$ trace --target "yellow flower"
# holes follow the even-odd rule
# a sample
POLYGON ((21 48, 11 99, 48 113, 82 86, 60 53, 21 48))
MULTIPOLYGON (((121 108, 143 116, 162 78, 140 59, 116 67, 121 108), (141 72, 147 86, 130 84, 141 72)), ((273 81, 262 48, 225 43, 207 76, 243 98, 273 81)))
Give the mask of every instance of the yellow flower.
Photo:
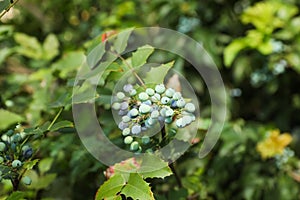
POLYGON ((273 130, 272 132, 271 130, 269 137, 264 140, 264 141, 258 143, 256 148, 257 150, 260 154, 263 159, 264 159, 276 156, 274 155, 279 155, 283 153, 284 148, 291 143, 292 139, 292 137, 290 134, 286 133, 280 134, 280 131, 278 130, 273 130))

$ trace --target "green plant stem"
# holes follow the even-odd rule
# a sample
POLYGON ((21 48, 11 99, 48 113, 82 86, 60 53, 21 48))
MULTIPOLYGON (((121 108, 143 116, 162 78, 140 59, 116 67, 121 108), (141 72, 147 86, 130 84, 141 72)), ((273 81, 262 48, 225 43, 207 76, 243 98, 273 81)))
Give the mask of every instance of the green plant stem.
POLYGON ((20 0, 15 0, 12 4, 8 5, 10 6, 4 10, 0 15, 0 20, 10 9, 11 8, 20 0))
POLYGON ((50 125, 48 126, 47 131, 49 131, 52 127, 60 115, 64 109, 64 107, 61 107, 59 111, 56 115, 54 119, 52 121, 50 125))
POLYGON ((172 161, 169 165, 170 168, 174 175, 177 182, 179 188, 182 188, 182 184, 181 179, 176 170, 173 162, 172 161))

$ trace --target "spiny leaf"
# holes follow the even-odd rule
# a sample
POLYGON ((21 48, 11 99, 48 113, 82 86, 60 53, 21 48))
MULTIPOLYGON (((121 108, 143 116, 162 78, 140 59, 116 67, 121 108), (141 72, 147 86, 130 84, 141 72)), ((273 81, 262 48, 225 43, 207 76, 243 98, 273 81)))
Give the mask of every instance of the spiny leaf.
POLYGON ((163 83, 164 79, 168 72, 170 68, 174 65, 174 61, 168 63, 167 64, 163 64, 157 67, 152 67, 150 71, 149 72, 148 71, 144 80, 145 83, 152 83, 159 84, 163 83))
POLYGON ((146 45, 144 46, 143 46, 137 49, 137 51, 132 54, 132 60, 131 58, 132 65, 135 69, 136 68, 140 67, 145 64, 149 56, 153 53, 154 49, 152 46, 146 45))

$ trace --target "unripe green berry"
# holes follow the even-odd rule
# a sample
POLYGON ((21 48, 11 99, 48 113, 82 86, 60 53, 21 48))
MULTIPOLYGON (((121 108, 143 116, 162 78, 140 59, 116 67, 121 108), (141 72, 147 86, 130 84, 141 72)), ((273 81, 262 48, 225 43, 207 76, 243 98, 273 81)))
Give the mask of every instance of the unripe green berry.
POLYGON ((185 100, 182 98, 178 100, 177 101, 176 103, 177 107, 182 108, 185 106, 185 100))
POLYGON ((166 97, 162 97, 161 99, 161 103, 164 104, 168 104, 170 102, 170 98, 166 97))
POLYGON ((152 102, 156 102, 160 101, 161 97, 160 94, 156 93, 151 97, 152 102))
POLYGON ((118 92, 116 95, 119 100, 123 100, 125 98, 125 94, 122 92, 118 92))
POLYGON ((172 117, 169 117, 165 118, 165 123, 169 124, 172 123, 172 117))
POLYGON ((4 161, 4 159, 1 155, 0 157, 0 163, 1 165, 4 161))
POLYGON ((172 117, 174 113, 175 112, 171 109, 167 109, 165 113, 165 116, 168 117, 172 117))
POLYGON ((157 110, 155 110, 151 112, 151 118, 154 118, 155 119, 159 117, 159 111, 157 110))
POLYGON ((162 84, 158 84, 160 85, 156 85, 155 90, 156 92, 160 94, 164 93, 165 89, 165 86, 162 84))
POLYGON ((5 151, 6 147, 5 143, 4 142, 0 142, 0 152, 1 152, 5 151))
POLYGON ((141 104, 139 108, 140 113, 144 113, 142 114, 149 113, 151 110, 151 106, 145 104, 141 104))
POLYGON ((21 166, 22 166, 22 162, 19 160, 15 160, 12 162, 12 166, 13 168, 17 168, 21 166))
POLYGON ((126 128, 122 131, 122 135, 125 136, 129 135, 130 133, 130 128, 126 128))
POLYGON ((14 133, 14 131, 12 130, 8 130, 6 133, 7 136, 12 136, 14 133))
POLYGON ((112 108, 115 110, 120 110, 121 106, 121 104, 117 102, 116 102, 112 104, 112 108))
POLYGON ((155 92, 152 88, 148 88, 147 87, 146 92, 149 96, 153 96, 155 93, 155 92))
POLYGON ((32 182, 31 178, 27 176, 25 176, 22 178, 22 182, 26 185, 30 185, 32 182))
POLYGON ((146 101, 149 97, 147 93, 143 92, 141 92, 138 96, 141 101, 146 101))
POLYGON ((122 117, 122 121, 126 123, 131 121, 131 118, 128 116, 126 115, 122 117))
POLYGON ((191 113, 195 111, 195 107, 193 103, 187 103, 184 108, 185 108, 186 111, 191 112, 191 113))
POLYGON ((130 148, 131 151, 135 151, 139 149, 139 143, 136 141, 135 141, 131 143, 130 148))
POLYGON ((127 136, 126 138, 125 136, 124 143, 127 144, 131 144, 133 142, 133 138, 131 136, 127 136))
POLYGON ((129 111, 130 116, 132 117, 136 117, 139 113, 139 111, 135 108, 133 108, 133 109, 129 111))
POLYGON ((166 96, 172 98, 170 97, 174 97, 173 96, 175 92, 176 91, 172 88, 168 88, 165 93, 166 96))
POLYGON ((22 141, 20 140, 22 139, 20 134, 18 133, 12 136, 12 141, 17 143, 18 142, 22 141))
POLYGON ((175 92, 173 95, 173 99, 176 100, 180 99, 182 96, 180 92, 175 92))
POLYGON ((136 95, 137 91, 135 89, 131 89, 129 92, 129 95, 132 96, 136 95))
POLYGON ((145 135, 145 136, 142 137, 142 143, 144 144, 148 144, 150 141, 150 137, 145 135))

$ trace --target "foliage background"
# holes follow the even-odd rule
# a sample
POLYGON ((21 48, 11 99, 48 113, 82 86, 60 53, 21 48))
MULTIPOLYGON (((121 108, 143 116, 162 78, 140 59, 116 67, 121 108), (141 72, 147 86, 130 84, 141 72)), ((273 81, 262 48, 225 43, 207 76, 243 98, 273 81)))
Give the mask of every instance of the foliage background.
MULTIPOLYGON (((118 0, 108 1, 77 1, 54 0, 50 1, 22 0, 1 19, 0 32, 0 73, 1 107, 22 116, 24 126, 36 127, 52 119, 58 111, 57 99, 61 99, 66 92, 72 89, 72 80, 85 54, 94 43, 101 40, 100 34, 110 30, 120 30, 130 27, 161 26, 182 32, 202 43, 214 60, 221 72, 228 94, 228 122, 216 147, 206 158, 200 159, 196 156, 201 144, 196 144, 176 163, 185 188, 177 189, 174 177, 152 180, 152 189, 158 199, 183 199, 187 198, 212 199, 299 199, 299 164, 300 104, 299 82, 300 64, 300 31, 299 2, 295 0, 270 0, 258 1, 252 0, 170 1, 160 0, 122 1, 118 0), (267 132, 274 129, 291 133, 294 139, 283 155, 264 160, 256 149, 256 144, 267 137, 267 132), (255 7, 257 2, 262 3, 255 7)), ((100 185, 106 180, 103 171, 107 168, 94 159, 82 146, 74 128, 64 128, 57 132, 50 133, 44 138, 36 143, 40 148, 37 158, 44 159, 47 164, 43 173, 38 173, 36 179, 44 183, 43 187, 31 186, 32 198, 77 199, 92 199, 100 185), (49 174, 56 174, 54 180, 49 174)), ((209 97, 203 82, 195 76, 189 64, 178 58, 175 67, 191 81, 200 100, 204 120, 209 114, 209 97)), ((72 121, 71 106, 67 106, 59 119, 72 121)), ((0 192, 4 199, 11 189, 8 182, 2 182, 0 192)), ((114 132, 105 116, 100 116, 107 132, 114 132)), ((2 133, 15 124, 0 126, 2 133)), ((205 123, 197 136, 202 139, 205 128, 205 123)), ((104 110, 105 103, 98 108, 104 110)))

